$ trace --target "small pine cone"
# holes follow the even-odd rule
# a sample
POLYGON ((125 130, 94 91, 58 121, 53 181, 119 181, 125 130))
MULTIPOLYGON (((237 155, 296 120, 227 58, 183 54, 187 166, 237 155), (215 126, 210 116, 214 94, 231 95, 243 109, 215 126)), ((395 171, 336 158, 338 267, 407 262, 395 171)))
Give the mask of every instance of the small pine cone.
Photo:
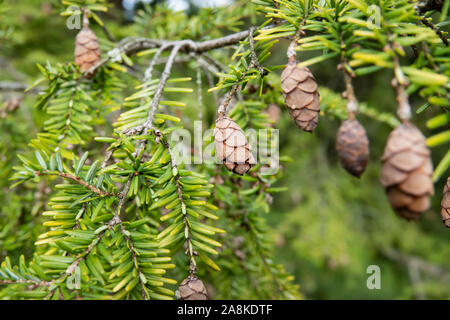
POLYGON ((433 169, 429 150, 426 144, 425 138, 419 130, 411 124, 407 123, 401 125, 391 132, 386 145, 382 159, 381 176, 380 180, 382 184, 386 189, 388 200, 395 211, 402 217, 408 220, 414 220, 418 219, 421 213, 429 208, 430 204, 429 196, 434 194, 434 188, 431 177, 433 169))
POLYGON ((317 125, 320 108, 320 96, 317 90, 318 87, 314 77, 307 67, 298 67, 298 61, 292 61, 287 64, 281 75, 281 87, 285 98, 285 102, 289 109, 290 114, 296 123, 298 127, 308 132, 312 132, 317 125))
POLYGON ((207 292, 205 287, 202 281, 195 276, 190 275, 182 281, 178 289, 180 296, 180 300, 207 300, 208 298, 207 292))
POLYGON ((217 158, 220 159, 229 170, 240 175, 246 174, 255 162, 254 158, 250 150, 249 144, 241 128, 231 119, 227 117, 222 117, 216 120, 216 126, 214 130, 215 147, 217 158))
POLYGON ((445 186, 444 186, 442 199, 441 204, 441 213, 442 219, 444 223, 447 228, 450 228, 450 177, 448 177, 447 181, 445 186))
POLYGON ((336 148, 342 167, 348 171, 351 174, 359 178, 365 170, 369 157, 369 142, 364 127, 356 120, 346 120, 341 125, 337 135, 336 148))
POLYGON ((75 63, 79 66, 81 71, 84 72, 88 70, 93 66, 97 64, 100 60, 100 52, 98 40, 94 32, 85 25, 82 30, 77 34, 75 42, 75 63))

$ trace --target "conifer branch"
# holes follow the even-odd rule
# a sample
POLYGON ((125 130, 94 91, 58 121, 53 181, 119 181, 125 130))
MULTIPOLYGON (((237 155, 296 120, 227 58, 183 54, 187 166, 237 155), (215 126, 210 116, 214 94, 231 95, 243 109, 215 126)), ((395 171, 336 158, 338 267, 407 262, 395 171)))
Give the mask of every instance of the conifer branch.
POLYGON ((103 231, 94 238, 85 251, 78 255, 77 259, 66 269, 65 274, 71 276, 81 261, 85 260, 87 257, 91 252, 100 242, 104 236, 106 231, 106 229, 103 231))
POLYGON ((107 165, 108 162, 112 156, 113 153, 115 149, 112 149, 107 151, 100 167, 100 169, 104 169, 107 165))
POLYGON ((306 23, 306 18, 308 17, 305 17, 300 23, 300 24, 297 29, 296 32, 291 41, 287 51, 287 56, 289 60, 289 62, 297 60, 296 59, 296 54, 295 47, 297 44, 299 40, 301 35, 304 35, 304 31, 302 29, 305 23, 306 23))
POLYGON ((202 83, 202 79, 200 63, 196 68, 196 83, 197 87, 198 103, 198 120, 202 122, 203 122, 203 100, 202 83))
POLYGON ((445 34, 435 26, 432 22, 431 18, 421 17, 420 16, 420 21, 426 26, 433 30, 439 37, 442 41, 447 47, 450 45, 448 40, 445 34))
POLYGON ((254 66, 254 61, 251 61, 249 65, 247 70, 246 70, 241 74, 240 78, 236 80, 230 91, 229 91, 224 99, 218 109, 219 117, 219 118, 227 115, 229 111, 229 110, 228 106, 232 99, 234 95, 238 93, 241 83, 244 79, 248 73, 254 66))
POLYGON ((63 134, 58 136, 58 141, 57 145, 54 149, 54 153, 55 152, 59 151, 60 148, 62 143, 67 136, 71 129, 70 126, 74 101, 76 91, 78 88, 78 82, 76 86, 72 90, 71 97, 68 104, 67 114, 67 118, 64 129, 63 130, 63 134))
POLYGON ((407 264, 414 264, 420 269, 429 275, 450 283, 450 274, 449 270, 447 270, 438 265, 436 265, 419 257, 405 254, 394 249, 386 249, 381 251, 381 253, 388 258, 398 263, 407 264))
POLYGON ((121 223, 120 227, 121 231, 127 244, 127 246, 130 252, 132 257, 133 263, 138 273, 139 282, 141 287, 141 294, 143 299, 145 300, 149 300, 150 298, 143 282, 141 278, 142 273, 141 268, 138 262, 138 258, 137 257, 135 248, 133 243, 130 237, 128 236, 124 226, 121 223))
POLYGON ((171 52, 162 74, 156 90, 154 94, 146 122, 144 124, 145 132, 153 126, 152 124, 155 112, 158 106, 161 99, 164 88, 170 76, 171 70, 174 63, 175 58, 178 52, 182 47, 184 42, 182 42, 177 45, 173 46, 173 48, 171 52))
POLYGON ((19 279, 15 280, 0 280, 0 285, 6 285, 23 284, 27 284, 32 285, 33 289, 34 287, 43 286, 48 287, 52 285, 53 282, 49 281, 44 281, 30 280, 19 279))
MULTIPOLYGON (((158 50, 154 55, 149 65, 149 67, 145 70, 143 82, 151 81, 153 69, 158 60, 158 59, 161 54, 168 46, 166 44, 165 46, 161 46, 158 50)), ((167 64, 168 60, 163 63, 167 64)))
POLYGON ((195 258, 195 253, 192 248, 193 248, 191 238, 191 229, 186 212, 186 206, 183 195, 182 187, 180 183, 180 176, 178 172, 178 166, 177 166, 173 152, 166 138, 162 135, 161 142, 164 147, 169 153, 170 157, 170 161, 172 169, 172 172, 176 172, 174 181, 176 185, 176 190, 180 204, 183 216, 183 221, 185 230, 187 230, 187 237, 185 241, 187 245, 186 252, 185 252, 189 259, 190 271, 190 275, 194 275, 197 271, 197 266, 195 258))
POLYGON ((352 77, 355 77, 354 73, 350 71, 351 69, 350 65, 348 64, 348 60, 346 56, 345 42, 344 41, 342 31, 340 35, 341 49, 341 64, 338 65, 338 69, 342 71, 346 87, 345 96, 347 100, 347 107, 348 119, 353 120, 358 109, 356 95, 355 97, 354 89, 352 83, 352 77))
POLYGON ((419 4, 418 2, 417 7, 420 13, 422 14, 428 11, 432 10, 441 11, 441 10, 443 6, 444 0, 425 0, 423 1, 419 1, 419 4))
POLYGON ((111 226, 115 226, 117 224, 121 223, 121 215, 122 209, 130 189, 131 184, 132 180, 135 175, 135 173, 131 173, 128 177, 126 182, 123 187, 120 193, 119 200, 119 201, 115 215, 111 221, 111 226))
MULTIPOLYGON (((18 82, 4 81, 0 81, 0 91, 13 91, 24 92, 29 86, 25 84, 18 82)), ((43 90, 42 89, 41 87, 35 87, 26 92, 33 93, 37 93, 43 90)))
POLYGON ((251 27, 250 29, 249 36, 249 44, 251 56, 251 61, 253 65, 257 68, 262 78, 268 74, 267 70, 266 70, 260 65, 258 57, 255 51, 254 39, 253 34, 254 34, 256 29, 255 27, 251 27))
MULTIPOLYGON (((391 80, 391 85, 396 89, 397 93, 396 97, 398 104, 397 114, 402 122, 407 122, 411 117, 411 108, 405 88, 409 83, 408 80, 403 73, 401 69, 400 61, 398 56, 394 48, 400 45, 394 42, 389 41, 387 45, 387 49, 392 52, 393 57, 394 67, 394 77, 392 81, 391 80)), ((388 37, 391 35, 388 31, 388 37)))
POLYGON ((223 71, 227 69, 228 68, 219 61, 206 52, 204 52, 200 54, 200 57, 204 60, 215 66, 217 69, 223 71))

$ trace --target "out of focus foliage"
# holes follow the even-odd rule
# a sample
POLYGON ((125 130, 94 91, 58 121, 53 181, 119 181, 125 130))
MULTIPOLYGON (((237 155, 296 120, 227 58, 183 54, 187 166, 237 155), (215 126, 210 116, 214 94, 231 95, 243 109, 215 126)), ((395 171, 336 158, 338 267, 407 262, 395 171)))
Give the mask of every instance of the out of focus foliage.
MULTIPOLYGON (((132 23, 124 18, 120 1, 87 1, 0 0, 0 83, 22 84, 24 88, 0 91, 0 262, 0 277, 13 283, 0 286, 0 298, 106 299, 113 298, 173 298, 177 283, 187 276, 191 257, 183 248, 186 232, 193 231, 180 222, 185 209, 194 226, 191 244, 198 253, 198 276, 204 281, 211 298, 238 299, 339 299, 356 298, 381 299, 450 298, 449 233, 439 220, 440 194, 450 166, 449 137, 449 48, 442 43, 436 29, 446 38, 449 22, 446 12, 431 10, 421 15, 437 29, 421 24, 413 4, 406 1, 236 1, 223 8, 191 8, 191 12, 174 12, 164 4, 138 6, 132 23), (261 64, 271 73, 263 78, 254 67, 243 79, 248 84, 229 115, 244 129, 274 126, 280 130, 280 170, 271 176, 251 175, 237 178, 221 166, 205 165, 173 169, 168 151, 153 137, 147 137, 149 158, 141 165, 140 155, 133 154, 141 140, 115 134, 113 130, 130 128, 144 122, 148 110, 140 106, 150 103, 157 80, 142 81, 155 49, 129 57, 102 67, 92 80, 77 80, 79 75, 71 62, 76 31, 65 28, 68 6, 88 3, 92 7, 91 27, 100 39, 103 56, 122 38, 133 36, 162 39, 203 41, 264 24, 255 40, 261 64), (395 92, 390 88, 392 55, 381 51, 391 39, 403 47, 395 53, 401 56, 414 110, 413 121, 429 139, 435 169, 436 192, 431 209, 417 222, 406 223, 394 214, 378 181, 380 157, 388 134, 397 125, 395 92), (306 15, 305 36, 297 47, 299 59, 309 66, 320 85, 322 115, 314 135, 299 132, 285 111, 279 83, 279 70, 286 62, 287 39, 306 15), (351 50, 345 52, 355 73, 355 91, 360 102, 358 117, 366 129, 371 143, 371 159, 366 173, 359 181, 346 173, 339 165, 334 149, 335 137, 340 121, 346 118, 346 101, 339 95, 344 89, 341 73, 336 69, 342 49, 338 32, 343 32, 351 50), (99 193, 116 194, 134 170, 123 225, 106 228, 119 201, 99 193), (81 256, 81 291, 66 287, 66 270, 81 256), (381 269, 381 290, 369 290, 366 285, 368 266, 377 264, 381 269), (382 7, 381 29, 372 29, 366 22, 370 5, 382 7), (272 102, 283 110, 279 124, 271 123, 264 110, 272 102), (60 177, 69 173, 101 191, 96 193, 60 177), (115 165, 99 168, 107 147, 114 149, 115 165), (184 181, 185 202, 177 202, 175 181, 184 181), (50 286, 35 287, 13 282, 19 280, 52 282, 50 286), (67 121, 65 105, 79 106, 69 114, 76 121, 67 121), (53 87, 63 93, 54 97, 53 87), (34 85, 26 94, 22 89, 34 85)), ((247 70, 250 55, 248 39, 238 45, 213 51, 205 58, 218 74, 207 71, 197 56, 183 55, 184 61, 175 64, 167 90, 154 121, 165 137, 174 125, 192 129, 192 122, 202 116, 206 130, 214 124, 218 98, 247 70)), ((158 79, 164 65, 156 65, 153 79, 158 79)))

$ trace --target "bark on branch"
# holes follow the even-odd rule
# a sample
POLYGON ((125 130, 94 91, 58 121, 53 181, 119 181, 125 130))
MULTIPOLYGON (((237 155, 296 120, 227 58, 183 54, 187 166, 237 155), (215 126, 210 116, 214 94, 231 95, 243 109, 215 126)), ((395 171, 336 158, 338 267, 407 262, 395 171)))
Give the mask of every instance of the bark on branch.
MULTIPOLYGON (((26 84, 18 82, 2 81, 0 81, 0 91, 7 91, 20 92, 24 92, 29 86, 26 84)), ((38 87, 34 87, 36 88, 32 88, 29 92, 36 93, 42 90, 38 87)))
POLYGON ((421 270, 429 275, 440 279, 445 282, 450 282, 450 275, 449 271, 437 265, 431 263, 418 257, 404 254, 396 250, 392 249, 388 249, 386 250, 382 250, 381 253, 388 258, 399 263, 406 264, 406 265, 413 264, 421 270))
MULTIPOLYGON (((173 47, 171 48, 179 47, 179 52, 194 53, 203 53, 211 50, 236 44, 248 37, 251 32, 257 32, 255 27, 250 30, 239 32, 215 39, 204 41, 183 40, 169 41, 156 39, 129 37, 125 38, 119 42, 118 49, 122 52, 128 55, 132 55, 140 51, 163 47, 168 48, 173 47)), ((97 69, 108 62, 110 58, 105 58, 84 73, 85 75, 92 74, 97 69)), ((268 26, 265 28, 269 28, 272 26, 268 26)))

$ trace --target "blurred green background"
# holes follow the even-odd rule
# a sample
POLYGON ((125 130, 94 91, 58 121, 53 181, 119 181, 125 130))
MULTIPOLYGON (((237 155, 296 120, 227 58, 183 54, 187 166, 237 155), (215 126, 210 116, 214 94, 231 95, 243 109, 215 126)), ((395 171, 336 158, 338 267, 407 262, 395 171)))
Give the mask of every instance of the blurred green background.
MULTIPOLYGON (((450 233, 442 224, 439 212, 444 177, 435 185, 436 195, 431 209, 417 222, 407 222, 397 217, 390 208, 383 190, 378 181, 381 154, 391 127, 363 116, 358 116, 369 134, 371 157, 368 168, 361 179, 353 178, 340 167, 334 149, 339 120, 322 116, 314 134, 303 133, 294 126, 287 112, 283 112, 279 125, 281 144, 280 154, 292 157, 293 161, 284 165, 285 174, 277 186, 288 186, 288 191, 276 195, 271 211, 267 216, 276 247, 276 261, 285 265, 287 270, 294 275, 302 293, 308 299, 450 299, 450 233), (381 290, 369 290, 366 285, 367 269, 372 264, 381 268, 381 290)), ((26 152, 28 141, 37 133, 42 122, 42 114, 33 108, 35 95, 16 92, 0 92, 0 109, 4 110, 7 99, 20 98, 20 108, 0 118, 0 188, 0 259, 7 255, 16 257, 23 252, 31 254, 34 240, 40 230, 39 212, 43 206, 47 187, 43 185, 34 190, 27 190, 25 199, 9 188, 12 168, 17 162, 16 154, 26 152), (12 232, 15 238, 8 237, 12 232)), ((11 1, 6 1, 10 8, 0 23, 0 80, 31 84, 38 76, 37 64, 64 62, 73 59, 73 39, 76 32, 63 27, 65 18, 59 15, 58 1, 11 1)), ((392 75, 387 71, 355 80, 356 94, 359 100, 380 111, 393 113, 396 107, 394 93, 389 84, 392 75)), ((103 17, 111 31, 118 39, 134 34, 128 19, 133 12, 123 10, 122 1, 112 1, 115 7, 103 17)), ((320 85, 340 93, 344 87, 336 68, 336 61, 314 65, 311 69, 320 85)), ((438 112, 430 108, 412 121, 428 136, 432 134, 423 123, 438 112)), ((281 42, 267 63, 274 65, 284 64, 286 43, 281 42)), ((198 10, 194 1, 172 1, 171 5, 176 9, 186 8, 192 14, 198 10)), ((440 160, 448 149, 448 144, 432 150, 434 165, 440 160)), ((212 97, 207 97, 211 115, 215 109, 212 97)), ((412 105, 416 110, 423 102, 412 100, 412 105)))

